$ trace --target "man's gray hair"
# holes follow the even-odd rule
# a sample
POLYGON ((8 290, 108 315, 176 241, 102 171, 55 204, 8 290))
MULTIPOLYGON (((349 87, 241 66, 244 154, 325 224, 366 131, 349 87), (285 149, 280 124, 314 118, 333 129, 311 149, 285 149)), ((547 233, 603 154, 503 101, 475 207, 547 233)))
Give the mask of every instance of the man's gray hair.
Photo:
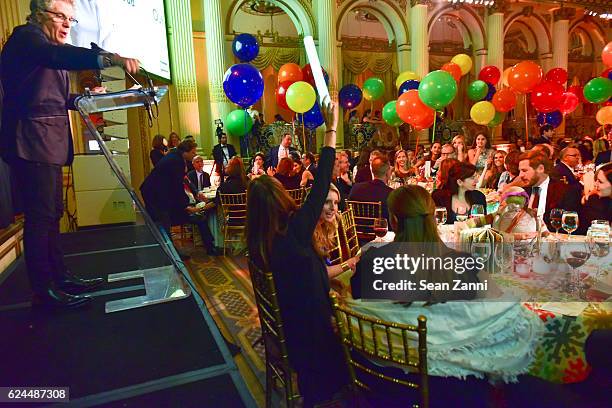
POLYGON ((195 163, 197 159, 198 160, 204 160, 202 156, 198 155, 195 155, 192 160, 192 163, 195 163))
POLYGON ((70 4, 74 7, 76 7, 76 0, 30 0, 30 15, 27 16, 27 22, 38 23, 40 22, 38 15, 46 10, 51 8, 55 2, 60 1, 65 2, 70 4))

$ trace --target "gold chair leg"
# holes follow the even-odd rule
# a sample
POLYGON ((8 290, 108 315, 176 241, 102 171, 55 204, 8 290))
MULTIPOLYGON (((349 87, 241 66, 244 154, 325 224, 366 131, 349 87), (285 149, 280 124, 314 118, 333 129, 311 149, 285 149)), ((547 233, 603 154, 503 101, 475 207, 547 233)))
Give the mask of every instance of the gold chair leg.
POLYGON ((266 392, 265 390, 266 395, 265 396, 266 400, 265 404, 266 408, 271 408, 272 406, 273 381, 273 377, 271 368, 267 363, 266 365, 266 392))
POLYGON ((227 228, 225 228, 224 231, 224 243, 223 254, 224 258, 226 256, 227 240, 227 228))

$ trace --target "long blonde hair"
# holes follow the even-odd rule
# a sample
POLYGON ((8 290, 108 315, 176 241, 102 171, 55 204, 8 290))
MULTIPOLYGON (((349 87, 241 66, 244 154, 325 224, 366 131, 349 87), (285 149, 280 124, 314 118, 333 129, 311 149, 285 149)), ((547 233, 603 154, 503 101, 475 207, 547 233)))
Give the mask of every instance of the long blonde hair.
MULTIPOLYGON (((335 243, 340 216, 337 213, 333 222, 329 222, 320 217, 314 230, 312 240, 313 247, 316 253, 322 258, 327 258, 331 249, 335 247, 335 243)), ((330 184, 330 188, 329 191, 334 191, 340 200, 340 192, 334 184, 330 184)))

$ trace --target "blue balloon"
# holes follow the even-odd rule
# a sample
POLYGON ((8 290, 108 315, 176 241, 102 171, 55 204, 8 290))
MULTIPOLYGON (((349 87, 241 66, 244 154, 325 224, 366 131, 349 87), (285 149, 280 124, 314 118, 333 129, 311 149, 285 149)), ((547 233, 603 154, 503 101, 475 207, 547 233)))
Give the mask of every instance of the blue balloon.
POLYGON ((608 73, 608 79, 612 80, 612 71, 611 71, 609 72, 608 73))
POLYGON ((486 101, 491 101, 493 97, 496 92, 496 87, 490 84, 486 84, 488 85, 488 92, 485 98, 483 99, 486 101))
POLYGON ((319 104, 318 99, 311 109, 301 115, 300 116, 300 122, 303 122, 305 127, 311 130, 315 129, 324 124, 324 120, 319 104))
POLYGON ((546 124, 549 124, 556 128, 562 123, 563 117, 562 113, 559 111, 553 111, 548 113, 543 113, 541 112, 537 114, 537 123, 540 127, 546 124))
POLYGON ((400 87, 398 93, 398 97, 409 90, 418 89, 419 85, 420 85, 419 81, 415 80, 408 80, 404 82, 403 82, 400 87))
POLYGON ((249 64, 235 64, 228 69, 224 75, 223 88, 228 98, 233 102, 243 108, 246 108, 253 105, 262 97, 264 88, 263 78, 260 72, 253 66, 249 64))
POLYGON ((244 33, 246 34, 240 34, 234 38, 232 45, 232 50, 234 54, 240 61, 244 62, 248 62, 256 58, 259 52, 259 45, 256 38, 253 35, 244 33))
POLYGON ((357 85, 353 84, 348 84, 341 88, 339 95, 339 100, 340 104, 343 108, 348 110, 356 108, 360 103, 362 99, 362 91, 357 85))

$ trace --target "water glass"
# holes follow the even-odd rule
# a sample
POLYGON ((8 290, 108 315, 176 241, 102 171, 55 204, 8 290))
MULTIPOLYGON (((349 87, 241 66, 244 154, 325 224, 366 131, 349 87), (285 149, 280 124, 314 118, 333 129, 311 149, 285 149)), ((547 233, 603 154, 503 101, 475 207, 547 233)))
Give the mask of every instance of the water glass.
POLYGON ((598 232, 605 233, 609 235, 610 233, 610 224, 608 220, 593 220, 591 224, 591 225, 590 229, 596 232, 598 232))
POLYGON ((442 225, 446 223, 447 219, 447 211, 446 207, 436 207, 435 211, 435 215, 436 221, 438 225, 442 225))
POLYGON ((471 206, 470 216, 471 218, 482 217, 485 215, 484 206, 480 204, 475 204, 471 206))

